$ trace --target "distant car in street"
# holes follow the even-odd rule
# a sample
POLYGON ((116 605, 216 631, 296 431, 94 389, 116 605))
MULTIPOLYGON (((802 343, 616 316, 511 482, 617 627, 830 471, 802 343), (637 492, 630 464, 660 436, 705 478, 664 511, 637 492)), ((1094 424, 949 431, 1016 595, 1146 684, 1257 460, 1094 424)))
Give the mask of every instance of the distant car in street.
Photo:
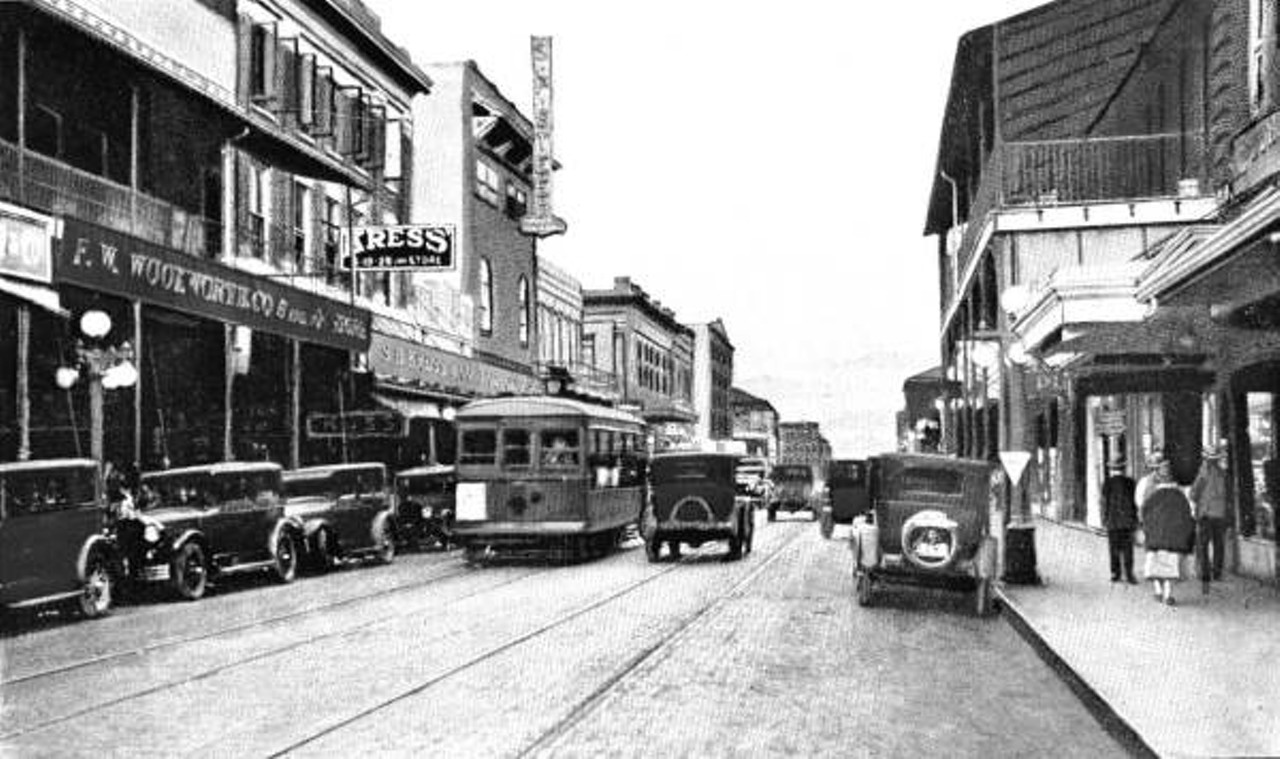
POLYGON ((855 517, 864 513, 870 508, 870 502, 867 478, 867 461, 858 459, 834 459, 829 462, 826 481, 826 496, 823 500, 820 521, 821 531, 824 537, 831 537, 835 524, 850 525, 855 517))
POLYGON ((166 583, 181 599, 194 600, 204 596, 210 578, 234 573, 267 570, 280 582, 289 583, 295 578, 302 535, 300 523, 287 519, 281 499, 281 467, 269 462, 226 462, 152 472, 142 474, 136 514, 118 521, 116 530, 129 578, 138 583, 166 583))
POLYGON ((792 513, 799 511, 808 511, 814 519, 817 515, 814 502, 814 478, 812 468, 807 464, 779 464, 774 466, 771 475, 773 490, 768 507, 768 521, 775 521, 778 511, 786 511, 792 513))
POLYGON ((696 547, 713 540, 725 540, 728 545, 728 559, 738 559, 753 547, 754 518, 750 500, 738 495, 734 472, 739 458, 736 454, 697 452, 658 453, 651 459, 649 473, 649 495, 641 520, 641 531, 649 561, 658 562, 661 543, 667 543, 670 556, 679 557, 681 542, 696 547))
POLYGON ((394 559, 396 524, 385 464, 373 462, 314 466, 283 472, 282 481, 285 517, 301 524, 303 536, 303 554, 309 567, 318 571, 328 571, 339 559, 371 556, 381 563, 389 563, 394 559))
POLYGON ((993 476, 999 473, 995 465, 983 460, 961 459, 938 455, 894 453, 870 459, 869 484, 872 511, 854 519, 851 543, 855 592, 859 605, 870 606, 877 584, 913 585, 973 591, 978 615, 986 615, 991 607, 996 554, 996 541, 990 534, 990 516, 993 476))
POLYGON ((753 508, 765 508, 768 504, 772 490, 772 484, 769 478, 769 466, 767 460, 761 457, 748 456, 740 459, 736 469, 735 476, 739 495, 747 498, 751 501, 753 508))
POLYGON ((446 550, 450 549, 455 515, 457 475, 455 467, 450 465, 426 465, 399 471, 395 476, 398 535, 403 542, 416 549, 437 545, 446 550))
POLYGON ((112 605, 117 563, 116 545, 107 532, 109 517, 99 464, 92 459, 53 459, 0 464, 0 608, 21 608, 68 602, 85 617, 96 617, 106 613, 112 605))

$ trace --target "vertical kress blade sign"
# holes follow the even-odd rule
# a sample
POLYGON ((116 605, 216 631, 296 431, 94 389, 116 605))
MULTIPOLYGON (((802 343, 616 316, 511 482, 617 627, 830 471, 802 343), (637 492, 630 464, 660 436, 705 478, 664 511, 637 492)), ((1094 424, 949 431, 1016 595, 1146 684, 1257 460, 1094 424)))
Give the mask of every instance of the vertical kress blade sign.
POLYGON ((552 39, 548 36, 532 36, 531 41, 531 51, 533 78, 532 97, 534 136, 531 197, 527 213, 520 222, 522 232, 531 236, 545 237, 566 232, 566 222, 554 215, 552 207, 552 173, 554 169, 553 145, 552 68, 552 39))

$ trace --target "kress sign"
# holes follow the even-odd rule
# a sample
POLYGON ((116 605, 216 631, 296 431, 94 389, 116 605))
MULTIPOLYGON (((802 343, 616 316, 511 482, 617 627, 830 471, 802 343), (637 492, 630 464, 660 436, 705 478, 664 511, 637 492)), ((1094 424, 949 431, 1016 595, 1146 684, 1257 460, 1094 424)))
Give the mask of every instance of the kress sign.
POLYGON ((347 254, 343 264, 349 269, 353 262, 356 270, 451 270, 455 267, 456 227, 450 224, 432 225, 354 226, 345 237, 347 254))

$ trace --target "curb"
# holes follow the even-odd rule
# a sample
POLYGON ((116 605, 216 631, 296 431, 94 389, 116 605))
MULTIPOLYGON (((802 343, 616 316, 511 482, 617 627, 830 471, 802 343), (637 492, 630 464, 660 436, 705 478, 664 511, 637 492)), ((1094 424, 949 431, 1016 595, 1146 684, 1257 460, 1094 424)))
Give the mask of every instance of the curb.
POLYGON ((1001 617, 1006 620, 1015 631, 1060 678, 1110 736, 1132 756, 1156 758, 1160 756, 1126 720, 1046 642, 1024 615, 1016 603, 1004 591, 1003 587, 995 587, 995 596, 1001 604, 1001 617))

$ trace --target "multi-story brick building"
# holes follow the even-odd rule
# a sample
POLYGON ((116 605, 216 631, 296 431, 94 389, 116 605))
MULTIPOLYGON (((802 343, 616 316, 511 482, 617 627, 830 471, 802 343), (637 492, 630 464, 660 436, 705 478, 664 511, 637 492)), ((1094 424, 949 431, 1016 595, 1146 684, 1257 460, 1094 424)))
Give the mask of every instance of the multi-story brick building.
POLYGON ((0 6, 0 198, 5 238, 20 241, 23 256, 5 255, 1 265, 0 354, 15 371, 0 377, 0 458, 76 454, 90 419, 101 422, 109 459, 149 467, 240 457, 266 457, 293 464, 353 453, 355 435, 329 434, 328 416, 371 406, 367 375, 349 370, 367 352, 375 318, 403 319, 415 296, 408 276, 368 275, 354 283, 339 261, 338 231, 351 224, 405 220, 410 150, 410 97, 429 91, 430 79, 382 35, 376 18, 355 0, 186 1, 167 3, 34 0, 0 6), (106 390, 102 414, 93 408, 104 387, 90 371, 87 383, 63 373, 65 389, 52 386, 53 368, 77 363, 75 319, 88 310, 105 312, 111 327, 105 340, 130 353, 138 368, 136 385, 106 390))
POLYGON ((769 401, 753 395, 742 389, 734 387, 730 389, 729 400, 732 431, 732 438, 744 443, 747 455, 763 457, 771 464, 777 461, 779 449, 779 417, 777 411, 769 401))
POLYGON ((679 323, 671 309, 665 308, 627 277, 617 277, 611 290, 584 290, 583 356, 585 362, 615 376, 620 402, 635 407, 652 427, 659 445, 691 443, 694 435, 693 426, 697 418, 692 399, 693 385, 694 335, 691 329, 679 323))
POLYGON ((732 386, 734 348, 728 337, 727 331, 720 318, 710 322, 690 325, 694 333, 693 400, 698 419, 696 424, 695 433, 698 439, 706 441, 731 439, 733 430, 732 419, 730 411, 730 390, 732 386))
POLYGON ((777 464, 807 464, 812 468, 815 483, 825 482, 827 466, 831 459, 832 451, 830 444, 821 432, 819 423, 810 421, 797 421, 793 422, 779 422, 778 427, 779 446, 777 464))

